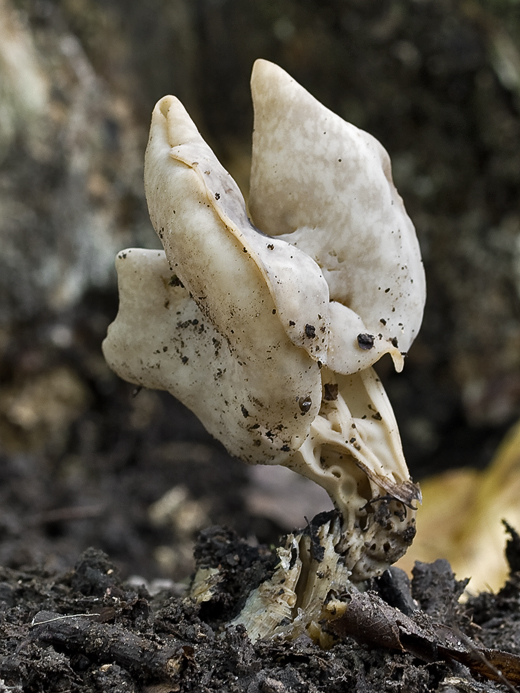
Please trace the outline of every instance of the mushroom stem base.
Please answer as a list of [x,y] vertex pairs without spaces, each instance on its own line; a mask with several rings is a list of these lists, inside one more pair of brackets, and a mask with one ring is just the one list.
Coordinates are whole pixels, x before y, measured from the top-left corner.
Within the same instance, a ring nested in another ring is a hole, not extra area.
[[288,536],[284,545],[276,550],[280,560],[271,579],[264,582],[250,594],[240,614],[229,624],[235,626],[240,624],[245,627],[251,640],[270,639],[293,640],[302,635],[307,635],[324,647],[332,646],[332,637],[322,629],[322,620],[329,620],[331,616],[326,607],[328,601],[346,592],[356,590],[356,586],[350,581],[350,572],[346,566],[344,557],[338,553],[338,547],[343,540],[341,515],[335,511],[316,516],[306,529]]

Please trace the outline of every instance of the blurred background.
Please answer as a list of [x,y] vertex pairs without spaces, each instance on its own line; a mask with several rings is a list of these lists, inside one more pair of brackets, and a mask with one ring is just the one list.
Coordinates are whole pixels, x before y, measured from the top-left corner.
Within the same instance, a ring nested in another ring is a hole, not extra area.
[[[478,586],[500,584],[491,574],[491,545],[500,560],[505,537],[500,518],[520,525],[520,437],[513,432],[497,457],[497,447],[520,415],[520,4],[517,0],[263,0],[252,3],[229,0],[0,0],[0,565],[15,567],[39,562],[50,569],[68,567],[89,544],[106,550],[126,574],[182,579],[192,570],[191,545],[198,530],[212,523],[225,523],[244,535],[267,543],[329,505],[318,490],[292,476],[274,476],[272,468],[250,469],[229,457],[182,405],[164,393],[139,391],[115,377],[104,364],[99,346],[118,308],[114,255],[126,246],[158,247],[146,210],[141,171],[150,115],[155,101],[168,92],[178,95],[225,166],[247,192],[252,120],[248,80],[255,58],[274,60],[338,115],[377,136],[392,156],[394,181],[417,228],[427,273],[428,299],[422,330],[399,376],[384,359],[378,367],[397,415],[408,462],[416,481],[455,469],[423,485],[428,502],[415,556],[430,561],[439,552],[457,562],[466,551],[469,557],[458,569],[460,578],[486,567]],[[443,527],[433,509],[441,498]]]

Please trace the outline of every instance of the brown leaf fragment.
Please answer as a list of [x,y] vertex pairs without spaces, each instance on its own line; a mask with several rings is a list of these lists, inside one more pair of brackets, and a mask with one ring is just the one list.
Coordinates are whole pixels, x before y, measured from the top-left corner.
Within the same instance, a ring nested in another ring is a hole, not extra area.
[[337,383],[324,383],[324,394],[323,399],[326,401],[336,401],[338,397],[339,387]]
[[340,637],[350,636],[360,643],[401,652],[407,652],[426,662],[455,660],[467,666],[473,673],[504,684],[510,691],[517,691],[513,684],[520,684],[520,656],[497,650],[490,650],[478,646],[468,637],[459,630],[435,621],[423,611],[417,610],[408,616],[383,601],[377,593],[369,591],[364,593],[360,592],[352,592],[342,595],[340,600],[331,601],[326,607],[331,619],[327,625],[328,630]]
[[518,689],[514,686],[520,683],[520,656],[498,650],[481,648],[477,647],[469,638],[461,633],[460,636],[467,648],[461,652],[446,649],[439,645],[439,653],[447,659],[451,658],[465,665],[472,671],[486,678],[502,683],[511,691],[518,693]]
[[338,601],[330,602],[328,606],[329,614],[333,608],[337,615],[328,625],[329,630],[341,637],[348,636],[353,637],[357,642],[392,650],[405,651],[400,641],[400,633],[398,624],[395,617],[395,610],[383,601],[376,593],[370,592],[365,593],[353,592],[341,597],[346,601]]

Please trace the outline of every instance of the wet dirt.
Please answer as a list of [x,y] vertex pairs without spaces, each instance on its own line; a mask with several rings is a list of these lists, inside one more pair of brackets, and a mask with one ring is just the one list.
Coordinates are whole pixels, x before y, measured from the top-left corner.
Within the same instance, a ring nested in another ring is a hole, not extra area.
[[[520,573],[513,572],[507,584],[497,595],[483,594],[462,604],[457,601],[466,584],[455,579],[446,561],[417,565],[410,587],[396,569],[370,585],[372,602],[380,605],[381,613],[399,614],[402,621],[407,610],[415,624],[430,624],[428,649],[433,653],[401,651],[368,643],[381,629],[377,618],[355,637],[338,635],[332,648],[324,650],[305,637],[292,642],[250,642],[242,626],[225,627],[237,613],[250,589],[268,576],[275,563],[272,551],[265,547],[252,545],[229,529],[213,527],[201,532],[195,551],[199,567],[219,567],[223,579],[211,600],[198,604],[183,595],[178,584],[154,591],[151,586],[122,580],[111,560],[100,550],[87,549],[68,572],[51,572],[36,568],[21,570],[0,568],[0,691],[92,691],[164,693],[181,691],[254,693],[373,692],[481,691],[514,690],[512,683],[492,681],[497,672],[490,662],[485,676],[433,647],[447,627],[472,648],[492,648],[520,654],[519,614],[520,596]],[[508,544],[508,558],[514,567],[520,559],[518,536]],[[511,676],[520,677],[520,667],[515,659]]]

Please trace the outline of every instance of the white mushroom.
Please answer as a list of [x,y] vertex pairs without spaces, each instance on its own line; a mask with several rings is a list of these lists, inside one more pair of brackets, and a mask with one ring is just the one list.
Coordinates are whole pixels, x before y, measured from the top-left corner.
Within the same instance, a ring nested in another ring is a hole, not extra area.
[[206,144],[180,102],[173,96],[164,97],[154,109],[145,163],[145,186],[151,219],[165,251],[126,250],[117,257],[121,308],[102,347],[108,363],[123,378],[143,386],[168,390],[196,413],[209,431],[233,453],[249,463],[284,464],[324,485],[343,517],[342,535],[333,544],[357,582],[378,574],[405,551],[414,535],[414,502],[421,497],[418,488],[410,481],[392,408],[372,366],[385,352],[390,354],[398,371],[420,325],[425,297],[424,275],[414,228],[393,185],[388,154],[374,138],[332,114],[276,65],[260,60],[255,63],[252,80],[255,115],[250,206],[256,228],[249,219],[240,190]]

